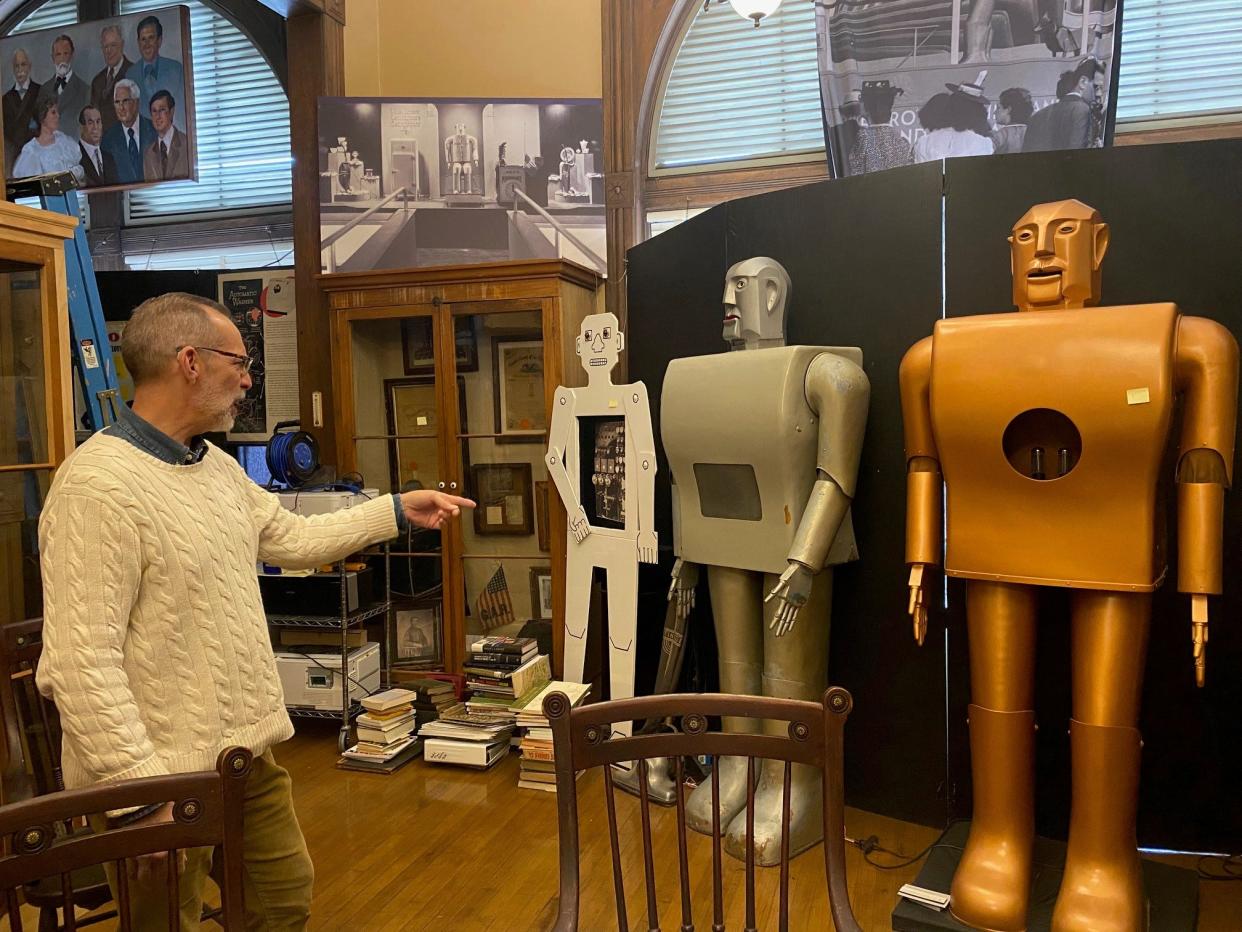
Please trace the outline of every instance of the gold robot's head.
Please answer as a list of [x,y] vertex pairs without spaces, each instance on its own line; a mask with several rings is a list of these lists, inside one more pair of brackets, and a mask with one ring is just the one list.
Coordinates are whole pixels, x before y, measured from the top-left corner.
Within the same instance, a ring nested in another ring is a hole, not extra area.
[[1018,311],[1080,308],[1098,304],[1100,299],[1101,266],[1109,241],[1108,227],[1097,210],[1077,200],[1070,199],[1033,206],[1015,225],[1010,236],[1013,299]]

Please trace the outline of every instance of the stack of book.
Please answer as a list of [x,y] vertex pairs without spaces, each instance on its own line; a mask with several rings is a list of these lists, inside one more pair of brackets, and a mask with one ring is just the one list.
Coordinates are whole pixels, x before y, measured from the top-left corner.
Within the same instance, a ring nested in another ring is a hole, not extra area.
[[543,713],[544,697],[553,692],[563,692],[573,708],[583,703],[590,691],[590,685],[556,681],[551,681],[540,690],[516,713],[516,725],[524,731],[520,746],[521,756],[518,787],[556,793],[555,759],[551,726]]
[[424,757],[428,762],[454,764],[484,769],[489,768],[505,756],[510,746],[510,736],[514,727],[509,717],[460,711],[447,713],[438,720],[422,727],[420,733],[424,741]]
[[416,719],[413,703],[417,695],[413,691],[402,689],[390,689],[360,700],[365,711],[357,719],[357,744],[342,753],[337,766],[343,769],[391,773],[418,755],[421,749],[419,740],[415,737]]
[[528,693],[536,686],[551,679],[547,656],[537,654],[537,647],[533,638],[490,638],[475,642],[471,647],[463,668],[472,700],[492,699],[501,700],[506,706]]
[[419,727],[436,720],[450,710],[460,710],[461,705],[456,696],[456,692],[452,683],[446,681],[424,677],[406,681],[404,685],[415,692],[416,699],[413,705]]

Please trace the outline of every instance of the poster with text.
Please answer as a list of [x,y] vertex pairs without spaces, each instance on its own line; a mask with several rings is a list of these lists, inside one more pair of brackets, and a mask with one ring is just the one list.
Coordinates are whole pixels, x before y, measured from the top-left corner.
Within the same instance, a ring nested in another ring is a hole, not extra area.
[[537,258],[565,258],[605,273],[606,263],[602,105],[600,100],[372,98],[322,97],[319,101],[319,156],[322,271],[335,272],[451,265]]
[[241,406],[232,431],[227,436],[232,441],[257,442],[268,440],[276,423],[299,418],[296,309],[294,302],[294,279],[291,269],[221,274],[218,280],[219,301],[227,308],[234,323],[241,333],[247,354],[252,359],[251,376],[253,384]]
[[172,180],[197,179],[197,154],[189,11],[184,5],[168,7],[61,27],[20,33],[0,39],[0,85],[2,93],[5,163],[8,179],[63,172],[73,173],[81,189],[120,190]]
[[815,0],[822,108],[830,163],[837,177],[952,157],[1099,147],[1112,142],[1122,0]]

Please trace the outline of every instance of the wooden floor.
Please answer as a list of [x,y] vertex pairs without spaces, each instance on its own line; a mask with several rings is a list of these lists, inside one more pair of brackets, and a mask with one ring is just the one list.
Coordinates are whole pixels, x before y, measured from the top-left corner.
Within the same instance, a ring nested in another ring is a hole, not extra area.
[[[434,930],[448,932],[550,930],[556,916],[558,851],[555,796],[516,788],[518,762],[516,754],[486,773],[415,762],[389,777],[336,770],[335,730],[299,723],[300,734],[276,750],[277,759],[292,772],[297,811],[317,870],[311,924],[315,930]],[[580,781],[582,893],[581,928],[584,932],[616,929],[606,817],[601,776],[593,772]],[[848,850],[849,891],[856,915],[864,930],[886,930],[899,886],[915,877],[919,865],[896,871],[876,870],[853,847]],[[792,930],[829,930],[821,848],[816,847],[791,862]],[[681,927],[674,811],[653,807],[660,927],[669,931]],[[647,929],[638,800],[619,793],[618,806],[630,927]],[[935,839],[937,831],[855,810],[847,811],[847,832],[855,838],[876,834],[886,848],[913,854]],[[1200,883],[1200,931],[1220,932],[1242,928],[1242,883]],[[710,839],[691,833],[689,842],[696,929],[711,929]],[[726,927],[731,930],[743,929],[744,864],[725,856]],[[759,930],[776,929],[777,870],[760,868],[757,884]],[[36,928],[37,916],[24,908],[28,928]],[[90,928],[105,932],[115,925],[106,921]],[[1194,859],[1165,859],[1193,868]]]

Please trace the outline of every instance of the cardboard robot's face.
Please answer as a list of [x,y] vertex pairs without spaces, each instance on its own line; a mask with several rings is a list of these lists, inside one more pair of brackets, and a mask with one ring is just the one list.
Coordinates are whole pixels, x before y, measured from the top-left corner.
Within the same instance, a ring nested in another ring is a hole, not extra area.
[[1101,264],[1109,241],[1108,227],[1094,208],[1074,199],[1033,206],[1014,226],[1010,238],[1014,304],[1020,310],[1079,308],[1098,304],[1100,299]]
[[790,288],[788,275],[780,264],[770,258],[756,257],[735,264],[727,273],[723,301],[724,308],[723,337],[728,342],[784,341],[785,332],[785,306]]
[[576,350],[582,366],[589,376],[600,372],[609,373],[617,364],[620,352],[624,349],[624,336],[619,330],[617,317],[610,313],[587,316],[582,322],[579,335],[576,340]]

